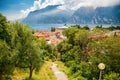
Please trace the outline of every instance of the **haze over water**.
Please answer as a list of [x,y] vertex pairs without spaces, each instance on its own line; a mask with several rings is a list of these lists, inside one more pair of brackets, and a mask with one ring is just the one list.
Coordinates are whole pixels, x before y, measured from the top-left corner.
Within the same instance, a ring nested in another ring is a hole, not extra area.
[[[50,31],[51,29],[51,27],[55,27],[56,28],[65,26],[65,24],[28,24],[32,29],[37,30],[46,30]],[[88,26],[90,28],[94,28],[96,26],[101,26],[102,25],[102,27],[105,27],[116,26],[120,25],[120,24],[116,25],[102,24],[97,25],[98,24],[66,24],[66,27],[69,27],[73,25],[80,25],[81,27]]]

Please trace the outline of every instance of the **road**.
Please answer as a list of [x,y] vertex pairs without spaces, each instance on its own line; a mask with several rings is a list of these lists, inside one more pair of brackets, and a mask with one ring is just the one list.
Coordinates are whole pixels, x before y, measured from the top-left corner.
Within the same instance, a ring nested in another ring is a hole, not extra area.
[[51,67],[53,71],[55,76],[56,76],[57,80],[68,80],[68,79],[64,72],[59,71],[58,67],[57,69],[57,64],[55,64],[54,61]]

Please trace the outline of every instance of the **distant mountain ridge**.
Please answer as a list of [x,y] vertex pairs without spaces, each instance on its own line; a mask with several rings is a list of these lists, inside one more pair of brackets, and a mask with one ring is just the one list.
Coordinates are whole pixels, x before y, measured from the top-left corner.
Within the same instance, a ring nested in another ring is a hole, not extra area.
[[67,23],[82,24],[119,24],[120,22],[120,5],[109,7],[98,7],[95,9],[92,7],[81,7],[77,10],[75,11],[65,10],[61,10],[57,8],[61,5],[50,5],[52,6],[48,6],[45,8],[28,13],[30,14],[22,21],[25,23],[34,23],[36,24],[43,23],[47,24],[52,23],[56,24],[57,23]]
[[30,14],[31,14],[34,13],[32,14],[37,13],[44,13],[55,9],[59,6],[61,5],[53,5],[55,6],[51,5],[53,6],[48,6],[45,8],[31,12]]
[[71,23],[80,23],[84,24],[88,23],[92,24],[90,23],[97,24],[116,24],[120,23],[120,6],[114,6],[112,7],[99,7],[95,9],[92,7],[82,7],[80,8],[76,11],[75,12],[72,16],[70,20],[68,21]]
[[56,8],[61,5],[50,5],[52,6],[48,6],[45,8],[28,13],[30,14],[22,21],[25,23],[29,23],[27,24],[32,23],[36,23],[34,24],[43,23],[66,23],[70,17],[71,16],[73,15],[68,13],[70,12],[65,10],[60,10]]

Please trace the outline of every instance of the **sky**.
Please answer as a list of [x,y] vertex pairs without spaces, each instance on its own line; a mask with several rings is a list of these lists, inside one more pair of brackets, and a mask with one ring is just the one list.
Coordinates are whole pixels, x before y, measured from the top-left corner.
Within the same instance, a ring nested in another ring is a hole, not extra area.
[[49,5],[61,5],[57,8],[59,9],[64,10],[74,10],[74,11],[83,6],[91,6],[95,8],[99,7],[103,7],[112,6],[120,4],[120,0],[0,0],[0,13],[1,13],[5,16],[6,16],[8,20],[15,20],[19,19],[24,18],[32,11],[38,10],[46,7]]

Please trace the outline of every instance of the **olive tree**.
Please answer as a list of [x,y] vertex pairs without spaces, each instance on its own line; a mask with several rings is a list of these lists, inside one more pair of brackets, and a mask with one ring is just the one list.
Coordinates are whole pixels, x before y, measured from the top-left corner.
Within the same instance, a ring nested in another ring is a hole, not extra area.
[[20,23],[16,22],[17,23],[12,23],[11,25],[13,28],[14,32],[13,35],[14,33],[13,42],[14,43],[13,47],[15,47],[17,51],[16,58],[16,66],[20,67],[21,68],[29,68],[30,72],[29,79],[31,80],[32,78],[32,74],[33,70],[37,69],[42,65],[43,61],[42,51],[41,47],[42,47],[40,42],[33,36],[32,31],[29,27]]
[[11,73],[12,75],[12,73],[14,69],[14,55],[15,55],[12,49],[10,43],[11,45],[11,35],[9,33],[8,21],[7,21],[6,17],[4,17],[1,13],[0,15],[0,79],[2,79],[8,77]]

